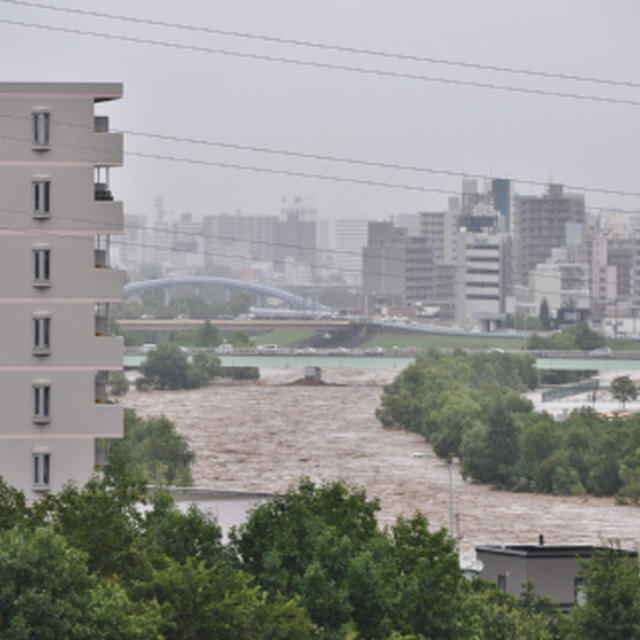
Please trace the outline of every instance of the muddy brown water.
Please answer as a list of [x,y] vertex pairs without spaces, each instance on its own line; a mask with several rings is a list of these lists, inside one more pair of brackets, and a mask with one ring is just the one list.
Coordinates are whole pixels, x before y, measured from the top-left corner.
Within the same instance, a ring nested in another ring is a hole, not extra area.
[[[395,376],[398,370],[324,370],[325,386],[290,385],[302,374],[297,370],[265,369],[259,383],[219,383],[197,390],[143,393],[130,391],[122,402],[145,416],[164,414],[174,421],[179,431],[186,436],[197,456],[193,471],[196,486],[210,489],[281,492],[305,475],[317,482],[338,479],[366,489],[368,496],[380,498],[379,520],[382,525],[391,524],[398,515],[412,515],[417,509],[427,515],[432,528],[449,527],[449,480],[447,468],[434,458],[428,444],[417,434],[383,429],[374,414],[383,389]],[[542,533],[547,544],[597,544],[615,537],[626,548],[638,547],[640,508],[616,506],[612,498],[558,497],[500,491],[464,480],[455,468],[452,481],[461,555],[471,557],[476,544],[535,544]]]

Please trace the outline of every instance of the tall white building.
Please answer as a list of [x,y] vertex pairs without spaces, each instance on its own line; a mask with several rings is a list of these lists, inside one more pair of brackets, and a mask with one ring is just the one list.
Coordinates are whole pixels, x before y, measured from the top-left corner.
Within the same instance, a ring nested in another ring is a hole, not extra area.
[[479,326],[486,329],[492,329],[494,325],[504,320],[505,302],[505,295],[506,234],[496,234],[488,232],[472,233],[463,228],[458,233],[457,251],[456,300],[456,321],[461,324]]
[[109,132],[108,118],[94,113],[95,104],[122,97],[121,84],[31,83],[0,83],[0,317],[0,473],[8,483],[24,491],[30,500],[45,492],[58,490],[68,481],[83,483],[103,460],[105,439],[121,437],[123,428],[123,408],[108,403],[105,388],[107,372],[122,368],[123,340],[108,335],[108,304],[123,300],[123,273],[109,267],[109,235],[123,232],[122,203],[114,201],[109,185],[109,169],[123,165],[123,135]]

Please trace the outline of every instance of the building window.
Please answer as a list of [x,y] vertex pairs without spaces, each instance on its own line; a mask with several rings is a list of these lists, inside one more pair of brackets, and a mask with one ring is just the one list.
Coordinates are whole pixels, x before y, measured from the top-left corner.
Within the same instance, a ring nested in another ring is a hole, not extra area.
[[34,396],[34,422],[39,423],[45,423],[50,421],[51,413],[51,389],[49,384],[38,384],[33,386]]
[[34,335],[34,353],[38,355],[46,355],[50,353],[50,334],[51,318],[47,317],[37,317],[33,319]]
[[39,180],[33,182],[33,199],[34,205],[33,209],[35,217],[48,217],[50,213],[50,201],[51,185],[49,180]]
[[498,574],[497,579],[497,583],[498,589],[499,589],[504,592],[508,591],[507,590],[507,575],[505,574]]
[[33,142],[36,147],[49,147],[50,143],[50,113],[48,112],[42,111],[33,113]]
[[51,468],[50,453],[37,452],[33,454],[33,482],[35,487],[47,488],[50,484],[51,472]]
[[34,283],[41,285],[48,285],[50,280],[51,250],[49,249],[37,249],[33,251],[34,259]]

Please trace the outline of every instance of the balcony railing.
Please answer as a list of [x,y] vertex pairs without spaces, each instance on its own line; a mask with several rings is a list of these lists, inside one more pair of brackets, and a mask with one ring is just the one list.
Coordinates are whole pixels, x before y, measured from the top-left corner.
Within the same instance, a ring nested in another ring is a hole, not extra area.
[[94,183],[94,197],[95,201],[113,201],[114,199],[112,194],[107,183]]

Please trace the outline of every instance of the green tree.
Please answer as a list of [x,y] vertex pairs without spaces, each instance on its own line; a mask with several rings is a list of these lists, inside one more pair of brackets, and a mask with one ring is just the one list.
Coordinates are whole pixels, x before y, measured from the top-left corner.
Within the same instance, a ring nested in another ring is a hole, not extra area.
[[133,605],[124,591],[115,583],[99,583],[96,577],[89,574],[83,553],[71,547],[63,537],[46,528],[40,528],[32,532],[22,527],[0,532],[0,636],[5,640],[23,640],[27,638],[46,640],[99,638],[105,640],[150,640],[158,638],[157,611],[153,603]]
[[125,409],[124,433],[123,438],[112,442],[111,454],[123,458],[131,472],[138,474],[151,483],[159,485],[173,485],[188,486],[192,485],[191,466],[196,456],[190,449],[186,438],[177,432],[173,423],[165,416],[142,418],[132,409]]
[[249,336],[246,332],[241,330],[237,330],[228,335],[227,340],[234,348],[242,348],[251,347],[253,343]]
[[575,606],[572,610],[571,618],[573,625],[571,640],[617,640],[640,637],[640,575],[637,557],[630,557],[619,549],[616,544],[602,550],[583,563],[583,574],[585,579],[582,589],[585,601],[581,606]]
[[591,350],[602,347],[606,342],[603,335],[589,328],[588,324],[585,322],[579,322],[566,330],[573,338],[576,348],[583,350]]
[[610,385],[610,389],[612,396],[620,402],[623,410],[627,401],[636,399],[638,395],[637,389],[630,377],[625,375],[626,376],[619,376],[613,379]]
[[210,568],[227,559],[227,553],[222,544],[222,530],[215,521],[192,504],[184,514],[177,508],[172,497],[166,491],[157,490],[150,497],[151,509],[147,510],[141,525],[144,532],[145,543],[155,556],[171,558],[180,564],[185,564],[188,559],[198,562],[202,562]]
[[560,619],[562,615],[555,607],[534,596],[527,595],[519,601],[514,597],[499,590],[495,585],[477,579],[465,586],[463,604],[469,621],[468,626],[470,638],[481,640],[558,640],[565,637],[566,632]]
[[408,636],[458,639],[461,626],[460,587],[462,578],[454,543],[443,529],[435,533],[429,532],[427,520],[419,514],[410,519],[399,519],[392,529],[381,532],[376,524],[377,501],[368,501],[364,492],[333,483],[318,487],[304,479],[296,490],[290,489],[285,496],[270,501],[255,509],[248,521],[231,534],[233,547],[238,553],[244,569],[256,578],[259,585],[271,593],[280,593],[288,598],[299,596],[314,622],[323,628],[330,639],[341,639],[351,632],[357,632],[365,638],[384,640],[394,631]]
[[149,352],[146,359],[141,365],[140,370],[147,384],[158,389],[180,389],[189,387],[189,363],[187,357],[177,344],[165,343],[160,343],[156,349]]
[[218,329],[207,319],[202,326],[197,331],[196,345],[200,347],[208,347],[212,348],[218,346],[221,342]]
[[503,400],[499,399],[490,408],[487,414],[486,421],[488,425],[486,442],[488,449],[489,460],[494,468],[494,477],[493,481],[502,484],[506,484],[512,472],[513,465],[517,462],[519,455],[519,430],[513,415],[508,409]]
[[86,553],[90,572],[109,577],[143,575],[148,569],[148,560],[142,550],[141,528],[142,516],[138,507],[146,502],[147,489],[142,479],[128,471],[124,460],[116,455],[111,455],[101,475],[95,475],[81,488],[68,484],[57,494],[47,496],[42,502],[55,532],[63,536],[71,546]]
[[162,614],[161,637],[167,640],[309,640],[319,637],[305,611],[295,600],[277,597],[269,602],[245,574],[218,567],[207,567],[204,562],[197,562],[189,557],[183,565],[170,559],[165,567],[155,572],[150,580],[137,585],[135,592],[137,597],[159,603]]
[[111,394],[115,396],[123,396],[129,391],[129,382],[124,372],[122,371],[110,371],[108,378],[108,382]]
[[198,352],[193,357],[190,366],[189,372],[190,386],[195,388],[203,386],[212,380],[216,376],[220,374],[221,364],[220,358],[212,354],[208,354],[203,352]]

